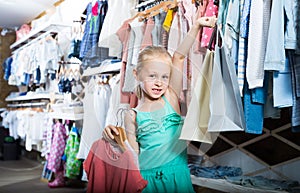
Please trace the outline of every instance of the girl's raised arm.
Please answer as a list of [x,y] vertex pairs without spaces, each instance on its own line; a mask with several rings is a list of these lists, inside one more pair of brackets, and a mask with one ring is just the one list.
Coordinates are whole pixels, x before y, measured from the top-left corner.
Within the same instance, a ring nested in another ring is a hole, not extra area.
[[216,23],[217,19],[214,15],[213,17],[203,17],[199,18],[191,28],[182,42],[179,46],[174,53],[172,60],[173,66],[171,75],[170,80],[170,87],[177,96],[178,99],[182,88],[182,80],[183,66],[184,60],[193,44],[199,31],[202,27],[214,27]]

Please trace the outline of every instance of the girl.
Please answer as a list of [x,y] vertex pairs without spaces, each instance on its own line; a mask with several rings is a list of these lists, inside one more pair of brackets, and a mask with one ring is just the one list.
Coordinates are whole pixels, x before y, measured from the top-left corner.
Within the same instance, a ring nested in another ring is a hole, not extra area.
[[[139,167],[143,178],[148,181],[148,186],[142,191],[151,193],[156,192],[194,192],[190,177],[190,173],[187,164],[187,153],[186,149],[187,145],[185,141],[179,139],[183,122],[180,113],[179,98],[182,87],[182,75],[184,59],[193,43],[198,32],[203,26],[210,27],[214,27],[216,21],[216,17],[202,17],[197,20],[190,30],[182,43],[175,52],[173,57],[162,47],[153,46],[147,47],[140,52],[138,59],[138,63],[133,73],[138,83],[136,93],[139,99],[137,107],[128,111],[125,115],[125,126],[128,142],[138,154]],[[104,130],[103,137],[108,140],[114,139],[112,132],[119,134],[115,126],[109,124]]]

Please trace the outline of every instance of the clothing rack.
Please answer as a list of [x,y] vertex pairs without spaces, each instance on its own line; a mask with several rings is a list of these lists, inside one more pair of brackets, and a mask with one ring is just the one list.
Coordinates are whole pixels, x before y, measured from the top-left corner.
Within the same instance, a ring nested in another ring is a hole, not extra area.
[[64,61],[58,61],[58,64],[80,64],[78,65],[82,64],[80,62],[76,62]]
[[85,69],[82,75],[83,76],[90,76],[100,74],[109,74],[113,73],[120,72],[121,66],[122,66],[122,62],[115,62],[117,63],[113,63],[108,65],[101,65],[98,67],[89,68]]
[[144,1],[136,6],[135,9],[138,9],[144,7],[142,6],[146,6],[157,1],[158,0],[147,0],[149,1]]
[[42,33],[39,37],[34,39],[27,43],[25,43],[18,48],[13,51],[12,54],[13,54],[25,48],[30,46],[44,38],[45,38],[49,35],[51,35],[53,37],[57,35],[57,33],[55,32],[47,31],[45,32],[40,32]]
[[36,107],[41,106],[45,106],[48,104],[45,102],[38,102],[34,103],[27,103],[13,104],[7,104],[7,107],[12,108],[28,107]]
[[22,48],[24,48],[41,39],[45,37],[50,34],[51,35],[57,35],[58,32],[67,27],[72,27],[69,25],[62,24],[58,23],[45,23],[45,25],[43,25],[40,27],[36,29],[33,29],[25,36],[11,45],[10,48],[12,50],[12,54],[13,53]]
[[[139,19],[139,21],[143,21],[143,20],[153,16],[157,15],[163,11],[166,12],[171,9],[173,9],[177,7],[178,2],[177,0],[171,1],[160,1],[154,0],[156,1],[149,0],[152,2],[147,3],[144,5],[141,3],[142,5],[139,7],[148,6],[150,7],[148,9],[141,11],[139,11],[136,15],[131,18],[131,20],[133,20],[138,17]],[[153,6],[151,6],[149,5],[153,4]]]

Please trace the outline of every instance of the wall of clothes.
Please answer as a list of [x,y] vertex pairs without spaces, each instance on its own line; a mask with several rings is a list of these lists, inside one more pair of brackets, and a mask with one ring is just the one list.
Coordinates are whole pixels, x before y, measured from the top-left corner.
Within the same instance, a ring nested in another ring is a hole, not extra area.
[[[180,98],[182,114],[185,120],[180,138],[190,142],[189,153],[203,158],[199,167],[222,165],[239,167],[244,171],[234,176],[248,175],[253,176],[259,175],[280,180],[293,180],[300,181],[300,176],[291,169],[300,165],[299,120],[299,53],[299,10],[298,1],[246,0],[222,1],[210,0],[196,1],[186,0],[174,1],[146,0],[142,1],[132,0],[94,0],[86,3],[83,17],[73,19],[72,24],[57,33],[48,35],[27,46],[16,49],[3,64],[5,74],[3,78],[11,85],[19,87],[20,92],[11,94],[10,98],[22,95],[29,96],[39,93],[71,94],[71,98],[67,103],[65,96],[60,109],[78,105],[82,107],[81,117],[76,121],[64,116],[59,117],[50,113],[58,113],[54,107],[60,106],[57,99],[48,98],[49,106],[43,105],[42,115],[36,112],[9,109],[1,114],[4,126],[10,130],[10,135],[16,138],[22,137],[26,140],[26,150],[30,151],[32,143],[36,145],[47,161],[43,175],[48,180],[55,175],[55,181],[49,181],[49,186],[59,186],[63,184],[63,177],[78,178],[88,182],[86,171],[82,170],[82,163],[88,156],[94,142],[101,138],[104,127],[108,124],[120,124],[123,116],[118,114],[119,110],[136,107],[138,101],[134,91],[136,83],[132,72],[136,65],[140,50],[150,45],[164,46],[172,55],[197,18],[204,16],[217,16],[217,28],[203,28],[184,62],[183,87]],[[272,162],[263,154],[273,154],[275,159],[285,157],[277,162]],[[194,164],[189,167],[195,176],[199,171]],[[31,122],[36,119],[42,122],[43,128]],[[108,67],[116,64],[120,65],[112,70]],[[276,151],[269,146],[276,143]]]

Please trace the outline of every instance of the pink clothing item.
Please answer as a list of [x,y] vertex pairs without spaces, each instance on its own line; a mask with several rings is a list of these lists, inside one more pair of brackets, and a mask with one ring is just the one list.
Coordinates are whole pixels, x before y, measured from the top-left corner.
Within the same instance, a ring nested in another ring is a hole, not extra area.
[[[202,35],[201,40],[201,47],[203,47],[207,48],[207,47],[209,44],[209,42],[211,38],[212,33],[214,29],[213,28],[203,27]],[[214,0],[209,0],[209,2],[206,9],[205,16],[216,16],[217,18],[218,14],[218,6],[214,5]]]
[[203,4],[199,4],[201,5],[198,7],[199,13],[198,18],[203,17],[205,15],[206,9],[209,3],[209,0],[203,0],[202,3]]
[[131,150],[127,150],[122,153],[115,152],[110,143],[102,139],[100,139],[94,142],[86,160],[84,161],[83,166],[88,176],[88,180],[87,193],[117,193],[115,192],[124,193],[128,193],[141,192],[146,186],[148,182],[143,179],[138,168],[135,164],[136,163],[135,158]]
[[48,183],[48,187],[52,188],[56,188],[63,187],[65,186],[64,171],[62,170],[55,173],[55,179],[53,181],[49,182]]
[[61,166],[62,162],[62,159],[61,159],[64,153],[67,137],[66,133],[66,129],[62,123],[61,123],[58,122],[53,125],[54,129],[53,132],[53,136],[51,144],[50,153],[48,157],[48,161],[47,168],[52,171],[55,172],[60,171]]
[[94,6],[93,4],[92,11],[92,15],[94,16],[98,16],[98,4],[99,4],[97,0]]
[[151,46],[153,44],[152,39],[152,35],[151,33],[153,29],[155,24],[151,16],[147,21],[144,34],[141,46],[140,48],[141,50],[148,46]]
[[[202,32],[202,28],[201,31],[200,29],[196,38],[197,42],[198,41],[195,46],[193,50],[195,54],[196,53],[200,53],[205,54],[206,49],[201,48],[200,41],[201,43]],[[204,16],[205,14],[206,9],[209,2],[209,0],[204,0],[201,2],[203,3],[199,5],[197,11],[196,15],[197,15],[196,17],[197,19]]]
[[128,52],[128,41],[130,34],[130,32],[131,28],[129,24],[130,20],[131,19],[127,20],[126,20],[123,24],[118,30],[116,33],[117,34],[119,38],[122,43],[123,48],[122,51],[123,51],[122,56],[122,60],[123,62],[127,62]]
[[123,62],[120,73],[121,74],[120,81],[120,103],[126,104],[130,104],[131,109],[132,108],[136,107],[138,99],[134,93],[124,92],[122,90],[124,83],[125,74],[126,70],[126,66],[128,55],[128,42],[130,35],[131,27],[128,23],[132,20],[130,19],[128,20],[126,20],[117,32],[117,34],[123,46],[122,61]]

